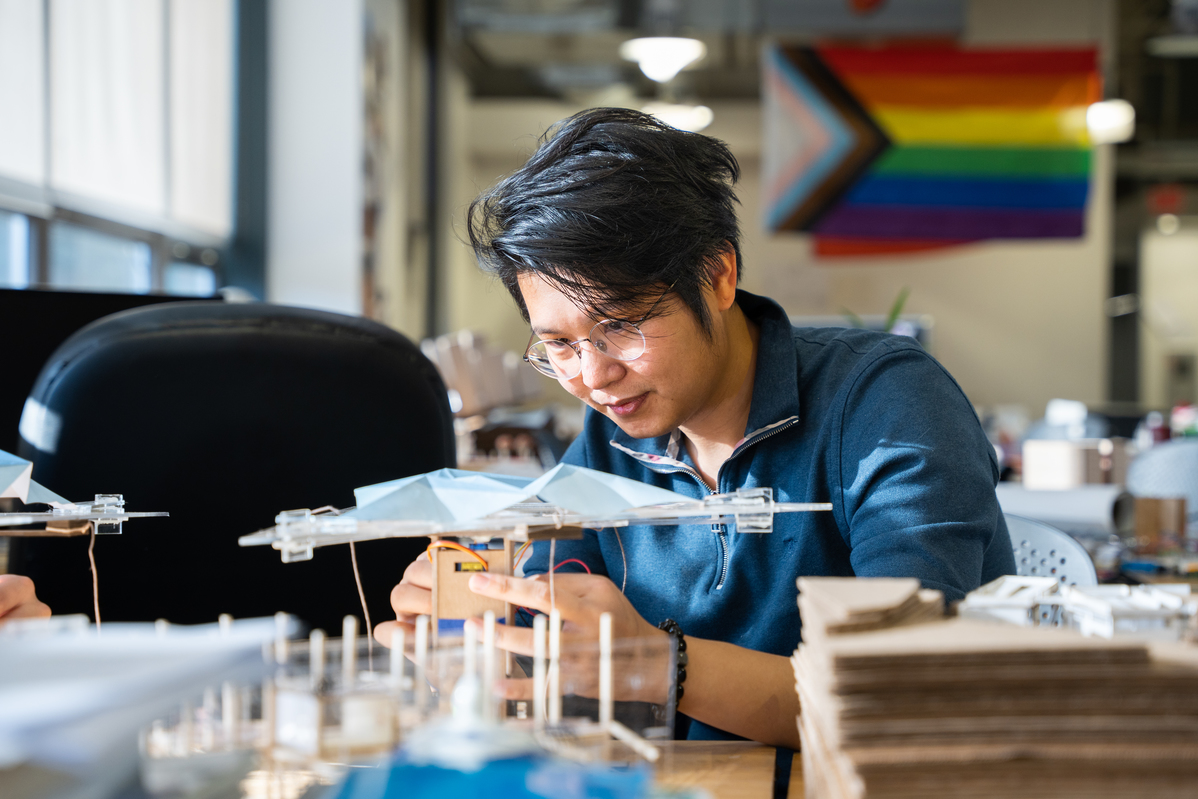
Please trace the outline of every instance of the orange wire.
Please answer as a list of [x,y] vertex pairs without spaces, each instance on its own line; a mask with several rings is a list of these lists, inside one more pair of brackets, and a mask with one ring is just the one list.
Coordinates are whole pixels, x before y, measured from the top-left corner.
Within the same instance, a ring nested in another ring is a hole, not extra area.
[[524,543],[516,552],[513,559],[513,568],[519,564],[522,555],[528,547],[532,544],[531,540]]
[[465,546],[454,542],[443,540],[438,540],[430,543],[426,550],[431,560],[432,554],[432,550],[436,548],[448,548],[457,550],[471,555],[481,563],[484,571],[488,571],[488,565],[486,560],[476,552]]

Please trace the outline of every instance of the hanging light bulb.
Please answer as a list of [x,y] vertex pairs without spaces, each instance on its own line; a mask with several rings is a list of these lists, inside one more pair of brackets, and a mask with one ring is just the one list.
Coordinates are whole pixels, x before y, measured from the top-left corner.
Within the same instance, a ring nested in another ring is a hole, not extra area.
[[683,69],[706,56],[706,46],[701,40],[678,37],[643,37],[626,41],[620,45],[619,54],[626,60],[637,62],[645,76],[658,83],[665,83],[671,80]]
[[1135,124],[1135,110],[1131,104],[1121,98],[1092,103],[1086,110],[1085,119],[1091,141],[1096,144],[1115,143],[1128,141],[1134,136]]

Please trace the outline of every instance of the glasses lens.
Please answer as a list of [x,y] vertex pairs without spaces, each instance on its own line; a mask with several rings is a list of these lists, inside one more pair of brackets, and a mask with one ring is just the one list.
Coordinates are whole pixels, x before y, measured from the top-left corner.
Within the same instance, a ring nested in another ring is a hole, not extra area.
[[597,351],[612,358],[626,361],[635,360],[645,352],[645,339],[638,327],[630,322],[607,320],[598,324],[591,332],[590,341]]
[[568,345],[559,341],[537,341],[532,344],[527,351],[527,355],[529,362],[542,373],[551,377],[565,379],[571,379],[580,372],[581,362],[573,349]]

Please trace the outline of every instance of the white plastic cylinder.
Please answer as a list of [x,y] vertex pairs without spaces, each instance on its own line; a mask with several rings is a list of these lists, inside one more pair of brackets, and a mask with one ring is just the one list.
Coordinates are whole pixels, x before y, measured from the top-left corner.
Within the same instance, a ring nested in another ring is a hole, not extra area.
[[600,615],[599,624],[599,724],[607,728],[613,720],[613,684],[612,661],[612,615],[606,612]]
[[348,615],[343,618],[342,645],[342,670],[344,689],[351,690],[355,685],[357,669],[356,657],[357,651],[358,621],[356,617]]
[[562,716],[562,703],[560,671],[561,637],[561,619],[560,612],[556,608],[551,611],[549,625],[548,716],[548,722],[555,725],[560,724]]
[[547,617],[541,613],[533,617],[534,654],[533,663],[534,709],[534,717],[536,726],[543,726],[546,718],[546,699],[547,677],[546,673],[547,625]]

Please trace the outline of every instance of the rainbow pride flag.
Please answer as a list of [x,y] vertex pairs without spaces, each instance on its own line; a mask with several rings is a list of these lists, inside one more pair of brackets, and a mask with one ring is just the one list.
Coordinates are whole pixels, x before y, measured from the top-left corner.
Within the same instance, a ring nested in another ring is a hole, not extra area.
[[826,71],[855,99],[861,109],[884,135],[887,143],[803,228],[815,234],[818,255],[856,255],[917,250],[985,239],[1076,237],[1083,235],[1090,169],[1090,146],[1085,121],[1086,106],[1102,97],[1095,49],[963,49],[953,46],[911,46],[861,47],[823,46],[811,51]]

